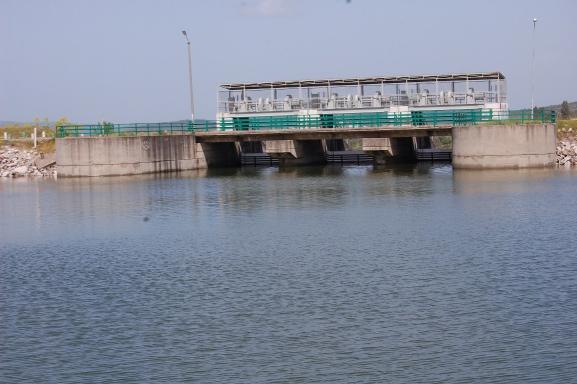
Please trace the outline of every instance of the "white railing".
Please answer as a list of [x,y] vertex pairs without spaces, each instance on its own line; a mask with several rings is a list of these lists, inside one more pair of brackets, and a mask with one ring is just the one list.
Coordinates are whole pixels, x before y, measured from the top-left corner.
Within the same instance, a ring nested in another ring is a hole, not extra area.
[[506,102],[505,96],[496,92],[477,91],[461,92],[442,91],[437,94],[431,94],[427,92],[387,95],[376,94],[368,96],[355,95],[323,97],[312,97],[305,99],[286,97],[282,100],[266,98],[259,98],[254,100],[249,97],[243,100],[230,100],[222,102],[218,106],[220,112],[239,113],[289,111],[296,111],[304,109],[333,110],[366,109],[379,109],[394,106],[443,106],[447,107],[453,105],[482,105],[488,103]]

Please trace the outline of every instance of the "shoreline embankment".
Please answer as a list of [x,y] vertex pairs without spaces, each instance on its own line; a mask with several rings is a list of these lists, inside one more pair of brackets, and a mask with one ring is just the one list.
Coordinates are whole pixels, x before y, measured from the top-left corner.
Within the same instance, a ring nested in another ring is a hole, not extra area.
[[0,178],[27,177],[31,176],[36,177],[55,177],[57,173],[54,153],[44,153],[34,149],[21,148],[14,146],[5,145],[0,147]]
[[556,163],[560,166],[568,167],[573,166],[577,166],[577,138],[567,138],[558,140],[557,144],[556,155]]
[[[27,177],[55,177],[57,174],[57,166],[53,152],[46,153],[32,148],[24,148],[8,145],[2,145],[0,148],[0,178]],[[564,137],[557,140],[556,155],[556,164],[561,167],[568,167],[577,166],[577,137]]]

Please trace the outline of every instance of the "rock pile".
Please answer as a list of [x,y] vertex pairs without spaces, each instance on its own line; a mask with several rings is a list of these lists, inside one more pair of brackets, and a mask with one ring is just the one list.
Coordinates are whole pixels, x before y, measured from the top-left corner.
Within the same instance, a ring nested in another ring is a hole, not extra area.
[[[40,176],[56,176],[56,165],[52,162],[41,162],[41,155],[34,150],[28,150],[20,149],[8,146],[0,147],[0,177]],[[47,167],[42,165],[48,163]]]
[[568,166],[577,165],[577,142],[572,140],[562,140],[558,142],[556,151],[557,159],[557,164],[564,166]]

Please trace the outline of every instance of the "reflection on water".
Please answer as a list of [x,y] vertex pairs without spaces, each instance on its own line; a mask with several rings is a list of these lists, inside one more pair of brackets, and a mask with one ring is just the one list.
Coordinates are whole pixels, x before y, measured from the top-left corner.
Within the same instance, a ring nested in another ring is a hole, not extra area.
[[449,165],[424,164],[385,166],[214,169],[170,175],[52,180],[4,180],[0,186],[0,382],[245,383],[331,383],[498,382],[521,383],[572,382],[577,374],[577,279],[575,194],[577,190],[577,172],[564,170],[454,171]]

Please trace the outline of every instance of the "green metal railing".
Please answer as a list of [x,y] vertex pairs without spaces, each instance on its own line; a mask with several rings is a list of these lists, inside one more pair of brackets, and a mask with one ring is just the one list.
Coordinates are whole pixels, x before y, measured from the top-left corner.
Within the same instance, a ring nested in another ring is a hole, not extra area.
[[479,124],[499,124],[556,123],[555,111],[537,111],[532,116],[531,111],[509,111],[495,112],[491,110],[471,109],[463,110],[436,110],[403,112],[399,113],[379,112],[338,114],[301,115],[258,116],[224,118],[217,121],[206,120],[193,122],[116,124],[106,123],[91,125],[69,125],[57,126],[56,137],[101,136],[123,136],[176,134],[211,131],[232,131],[294,129],[351,128],[418,126],[447,126]]
[[492,110],[472,109],[464,110],[441,110],[415,111],[396,113],[381,112],[336,114],[304,115],[234,117],[227,119],[222,119],[219,123],[219,130],[250,130],[273,129],[343,128],[402,126],[413,126],[466,125],[487,123],[496,124],[554,123],[556,119],[555,113],[551,111],[538,111],[532,117],[530,111],[513,111],[493,112]]
[[161,123],[143,123],[121,124],[104,123],[100,124],[73,124],[56,126],[56,137],[100,136],[119,136],[152,135],[175,134],[189,133],[201,131],[210,131],[218,129],[216,121],[212,120],[206,120],[192,122],[192,121]]

